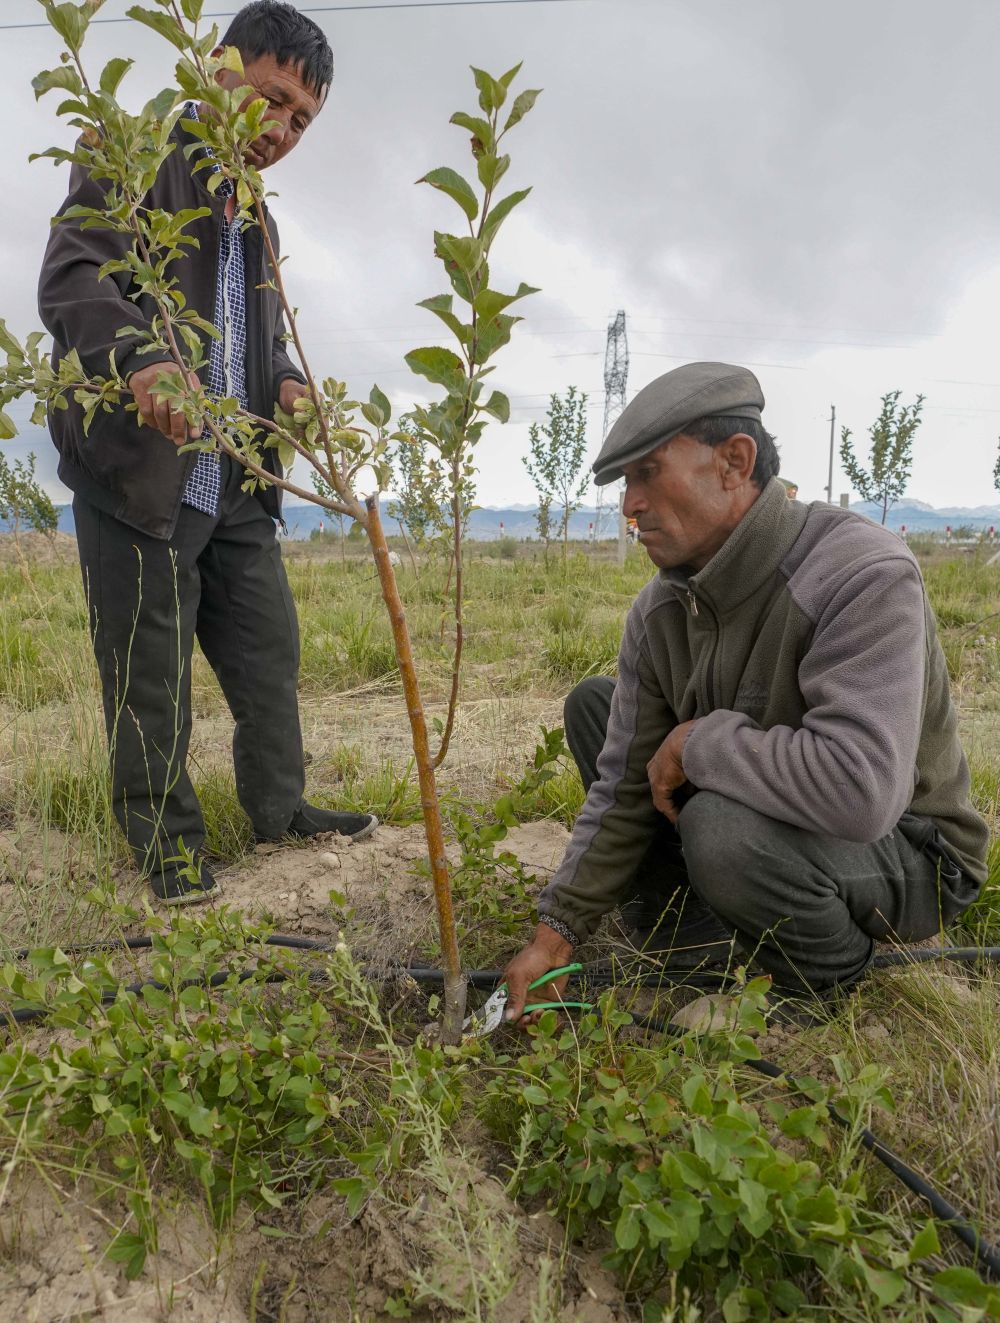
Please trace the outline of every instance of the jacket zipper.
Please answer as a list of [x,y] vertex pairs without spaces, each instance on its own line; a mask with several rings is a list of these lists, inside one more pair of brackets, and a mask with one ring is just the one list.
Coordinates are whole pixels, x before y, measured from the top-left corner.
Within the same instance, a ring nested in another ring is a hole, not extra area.
[[[705,691],[707,703],[706,712],[714,711],[715,704],[713,679],[714,675],[714,663],[718,648],[719,634],[718,619],[710,608],[709,613],[712,617],[714,624],[714,634],[713,641],[705,669]],[[689,583],[686,592],[692,616],[698,616],[700,612],[696,595],[693,586]]]

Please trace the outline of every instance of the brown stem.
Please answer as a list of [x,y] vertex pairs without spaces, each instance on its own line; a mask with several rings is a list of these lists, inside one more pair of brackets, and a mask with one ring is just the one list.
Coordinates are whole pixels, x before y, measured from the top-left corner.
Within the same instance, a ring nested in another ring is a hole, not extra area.
[[452,666],[451,683],[446,721],[440,745],[433,761],[434,769],[441,765],[448,751],[456,717],[464,639],[463,614],[463,573],[461,535],[461,494],[460,477],[453,484],[453,502],[452,506],[453,528],[453,563],[455,570],[454,614],[455,618],[455,644]]
[[366,497],[367,529],[379,577],[383,598],[389,615],[411,730],[438,917],[441,949],[444,966],[444,1010],[440,1037],[446,1045],[460,1043],[466,1002],[466,981],[461,969],[440,807],[430,753],[427,730],[404,608],[399,592],[379,514],[377,493]]

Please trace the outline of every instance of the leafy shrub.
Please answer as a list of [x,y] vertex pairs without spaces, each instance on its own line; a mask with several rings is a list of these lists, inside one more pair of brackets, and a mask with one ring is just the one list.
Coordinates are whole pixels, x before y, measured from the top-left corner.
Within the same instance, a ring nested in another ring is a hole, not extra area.
[[[544,1014],[531,1051],[518,1060],[518,1070],[497,1075],[481,1108],[489,1125],[509,1140],[520,1136],[519,1190],[524,1196],[544,1196],[565,1221],[571,1239],[592,1238],[599,1228],[612,1246],[606,1262],[645,1303],[645,1320],[674,1319],[660,1291],[664,1283],[716,1301],[726,1322],[808,1316],[809,1292],[822,1283],[824,1305],[837,1298],[858,1317],[920,1295],[918,1264],[939,1250],[936,1228],[929,1222],[908,1248],[898,1245],[888,1223],[870,1205],[857,1167],[856,1128],[873,1105],[891,1105],[879,1071],[869,1065],[853,1077],[844,1061],[833,1059],[840,1081],[834,1090],[811,1080],[803,1103],[776,1098],[754,1107],[740,1095],[738,1069],[724,1054],[747,1058],[757,1053],[746,1031],[758,1029],[766,979],[748,985],[737,1006],[737,1028],[713,1051],[687,1037],[670,1048],[649,1049],[621,1041],[617,1034],[631,1020],[607,998],[573,1027],[560,1030],[554,1012]],[[1000,1315],[1000,1292],[984,1286],[970,1269],[950,1269],[935,1278],[940,1295]],[[850,1119],[844,1146],[826,1105],[833,1097]],[[828,1178],[819,1160],[829,1164],[832,1152],[838,1170]],[[942,1320],[961,1316],[942,1310]]]

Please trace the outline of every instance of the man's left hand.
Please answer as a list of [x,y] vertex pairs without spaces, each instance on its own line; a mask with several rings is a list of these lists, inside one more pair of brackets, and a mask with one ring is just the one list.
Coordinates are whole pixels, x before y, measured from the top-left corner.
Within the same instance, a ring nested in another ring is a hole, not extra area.
[[280,384],[278,398],[278,406],[286,413],[290,415],[294,412],[294,404],[297,399],[309,395],[309,387],[291,377],[286,377]]
[[673,792],[688,781],[682,765],[684,743],[697,721],[692,720],[676,725],[647,764],[649,782],[655,807],[673,823],[677,822],[680,810],[674,803]]

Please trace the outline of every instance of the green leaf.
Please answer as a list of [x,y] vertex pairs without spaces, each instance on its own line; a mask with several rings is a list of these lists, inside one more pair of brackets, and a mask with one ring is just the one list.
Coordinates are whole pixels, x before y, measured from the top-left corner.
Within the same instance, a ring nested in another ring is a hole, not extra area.
[[529,286],[522,282],[515,293],[509,295],[491,290],[482,290],[475,299],[474,306],[477,315],[487,321],[491,320],[513,302],[539,291],[536,287]]
[[478,329],[475,359],[477,364],[485,363],[496,351],[508,343],[512,328],[521,318],[500,314],[493,318],[488,322],[481,322]]
[[917,1234],[914,1239],[907,1255],[907,1262],[911,1264],[940,1252],[940,1244],[935,1224],[929,1220]]
[[451,116],[450,123],[464,128],[472,134],[473,140],[473,155],[478,157],[485,153],[495,153],[495,140],[493,128],[486,119],[469,115],[464,112],[457,112]]
[[3,410],[0,409],[0,440],[13,440],[17,435],[17,428],[10,416]]
[[135,62],[131,59],[116,57],[108,61],[101,74],[99,85],[101,91],[112,97],[115,95],[122,79]]
[[485,71],[471,66],[474,77],[479,94],[479,103],[482,110],[486,113],[490,113],[498,109],[504,104],[507,90],[503,83],[498,81]]
[[459,341],[465,345],[467,334],[471,331],[471,327],[464,325],[452,311],[452,295],[443,294],[420,301],[416,306],[425,308],[433,312],[453,333]]
[[510,160],[509,155],[499,156],[485,153],[478,158],[477,171],[480,182],[488,190],[493,189],[509,168]]
[[236,73],[242,77],[245,73],[242,57],[237,47],[233,46],[228,46],[223,49],[223,52],[219,62],[221,67],[230,71]]
[[427,183],[451,197],[462,209],[470,221],[476,218],[479,207],[478,200],[470,184],[457,172],[447,167],[442,167],[431,171],[415,182],[420,183]]
[[637,1209],[630,1205],[623,1208],[615,1226],[614,1235],[615,1243],[619,1249],[627,1251],[634,1249],[639,1243],[641,1228]]
[[77,51],[82,43],[89,23],[89,15],[75,4],[69,3],[50,3],[45,4],[46,15],[51,25],[72,51]]
[[516,76],[522,67],[524,61],[520,61],[515,66],[502,75],[499,80],[505,89],[509,89],[510,84]]
[[934,1291],[948,1302],[974,1308],[983,1308],[988,1301],[990,1289],[973,1269],[963,1267],[950,1267],[934,1275],[931,1280]]
[[388,399],[376,384],[372,386],[369,397],[370,403],[382,414],[382,420],[379,426],[384,426],[388,422],[391,417],[391,407]]
[[659,1241],[672,1238],[676,1231],[676,1224],[673,1218],[662,1203],[652,1202],[646,1205],[643,1212],[643,1220],[651,1240],[655,1243]]
[[435,254],[448,266],[452,263],[468,277],[475,275],[482,265],[484,248],[480,239],[472,237],[460,237],[435,231]]
[[480,233],[484,244],[489,245],[500,225],[513,209],[529,195],[532,189],[528,188],[509,194],[494,206],[483,220]]
[[352,1219],[357,1216],[369,1195],[369,1185],[363,1178],[359,1177],[337,1178],[330,1183],[334,1191],[346,1199],[348,1215]]
[[179,50],[186,51],[188,44],[188,38],[176,20],[165,13],[144,9],[138,4],[126,11],[128,17],[149,27],[164,37]]
[[192,23],[196,24],[200,21],[204,3],[204,0],[181,0],[181,7],[185,17]]
[[77,96],[83,95],[84,89],[79,75],[73,67],[68,65],[61,65],[54,69],[40,72],[32,80],[31,84],[37,100],[50,90],[59,89],[70,92]]
[[863,1265],[865,1279],[869,1288],[876,1297],[881,1306],[886,1307],[891,1305],[898,1299],[905,1289],[906,1281],[902,1274],[894,1271],[874,1268],[866,1263]]
[[504,125],[503,132],[506,132],[519,122],[533,107],[538,96],[542,89],[528,89],[520,93],[515,99],[508,117]]
[[127,1232],[120,1232],[111,1243],[107,1251],[107,1257],[113,1261],[125,1264],[125,1276],[132,1281],[142,1272],[147,1252],[146,1242],[141,1236]]
[[451,351],[441,347],[424,347],[416,349],[405,355],[405,361],[413,372],[423,376],[431,381],[445,386],[450,390],[460,390],[464,388],[465,382],[464,365],[461,359]]
[[502,392],[494,391],[487,402],[481,406],[484,411],[489,413],[495,417],[502,423],[508,423],[510,414],[510,406],[509,399]]

